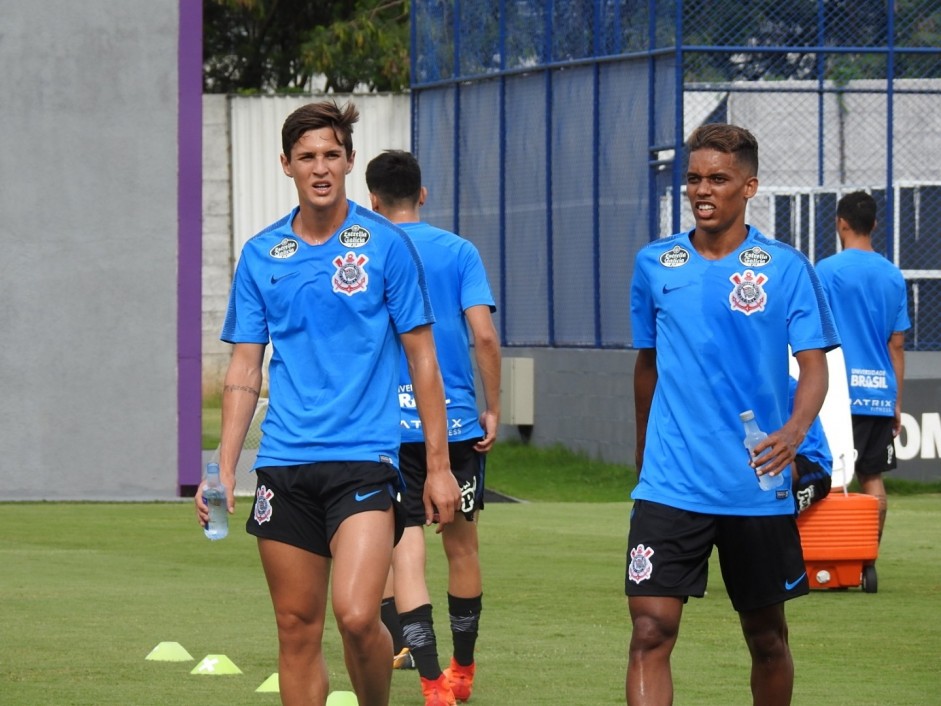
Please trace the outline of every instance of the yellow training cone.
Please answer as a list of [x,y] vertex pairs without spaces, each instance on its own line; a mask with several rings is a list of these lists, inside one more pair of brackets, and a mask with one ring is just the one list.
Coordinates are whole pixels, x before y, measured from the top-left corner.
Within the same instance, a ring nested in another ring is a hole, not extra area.
[[151,652],[146,656],[145,660],[162,661],[189,661],[194,659],[180,643],[176,642],[161,642],[151,650]]
[[196,675],[221,675],[242,674],[241,670],[225,655],[207,655],[190,673]]
[[274,673],[266,679],[256,690],[256,692],[260,692],[279,693],[279,682],[278,673]]
[[348,691],[333,691],[327,698],[326,706],[358,706],[358,701],[354,692]]

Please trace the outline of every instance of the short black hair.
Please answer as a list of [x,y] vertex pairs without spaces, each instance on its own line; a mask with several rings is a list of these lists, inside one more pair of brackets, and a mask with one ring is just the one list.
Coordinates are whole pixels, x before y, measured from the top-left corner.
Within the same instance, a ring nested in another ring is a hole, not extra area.
[[837,217],[845,220],[849,226],[855,233],[863,235],[870,235],[875,228],[877,208],[876,200],[869,194],[863,191],[856,191],[844,195],[839,201],[837,207]]
[[422,183],[421,170],[417,159],[409,152],[401,150],[386,150],[368,163],[365,175],[368,190],[388,206],[403,201],[414,203],[420,198]]

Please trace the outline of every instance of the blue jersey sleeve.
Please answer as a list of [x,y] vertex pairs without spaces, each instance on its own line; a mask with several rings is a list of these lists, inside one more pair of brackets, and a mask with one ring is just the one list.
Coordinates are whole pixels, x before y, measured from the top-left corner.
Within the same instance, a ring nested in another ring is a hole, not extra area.
[[250,263],[251,254],[247,245],[239,260],[233,280],[225,319],[220,339],[229,343],[251,343],[268,344],[269,336],[264,300],[252,276]]
[[397,331],[401,333],[409,331],[419,326],[434,323],[434,317],[423,266],[417,250],[405,231],[398,230],[394,241],[389,248],[385,277],[386,295],[390,314]]
[[631,324],[633,344],[634,349],[651,348],[656,347],[656,322],[654,312],[654,305],[650,286],[644,266],[645,250],[642,249],[635,258],[635,264],[631,287]]
[[478,250],[473,244],[465,240],[461,245],[459,256],[460,260],[461,284],[460,305],[463,312],[474,306],[488,306],[493,313],[496,309],[492,293],[483,263]]

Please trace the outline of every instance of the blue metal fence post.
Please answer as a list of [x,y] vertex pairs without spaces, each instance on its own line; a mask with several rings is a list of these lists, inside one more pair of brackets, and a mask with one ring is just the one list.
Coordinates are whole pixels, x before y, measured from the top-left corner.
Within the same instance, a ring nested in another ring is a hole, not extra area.
[[545,157],[546,173],[546,204],[547,234],[546,245],[547,267],[547,317],[548,345],[554,346],[556,342],[555,338],[554,315],[554,288],[553,283],[554,273],[553,250],[553,182],[552,175],[553,159],[552,140],[553,118],[552,104],[553,96],[552,69],[547,67],[551,64],[553,57],[552,46],[553,28],[552,3],[547,3],[548,7],[545,18],[545,39],[543,48],[544,54],[543,63],[545,67],[545,105],[546,127],[545,143],[546,153]]
[[458,79],[461,75],[461,46],[460,41],[462,28],[461,23],[461,5],[460,0],[454,0],[454,37],[453,76],[454,80],[453,87],[454,92],[453,159],[453,177],[454,191],[452,197],[453,209],[452,232],[460,233],[460,192],[461,188],[460,155],[460,127],[461,123],[460,102],[460,83]]
[[683,11],[683,0],[675,0],[675,50],[676,54],[675,81],[675,136],[676,146],[672,174],[673,199],[672,232],[679,232],[681,223],[681,190],[685,156],[684,113],[684,65],[685,61],[684,46]]
[[887,72],[886,103],[887,107],[886,120],[886,205],[885,212],[886,246],[886,257],[893,262],[896,248],[895,240],[897,236],[894,221],[894,204],[896,192],[894,181],[894,160],[893,139],[894,133],[895,61],[896,57],[895,48],[895,20],[894,3],[886,3],[887,25]]
[[[593,119],[592,123],[593,137],[592,182],[592,251],[593,259],[592,263],[594,318],[594,347],[601,347],[602,342],[601,323],[601,296],[600,233],[600,163],[601,155],[600,132],[600,86],[601,82],[600,71],[600,63],[596,60],[593,64]],[[596,59],[603,55],[602,38],[602,18],[601,7],[603,0],[595,0],[594,23],[595,27],[593,52]]]
[[499,291],[500,311],[500,329],[501,345],[507,345],[507,299],[506,276],[507,272],[506,259],[506,161],[507,139],[506,102],[506,9],[506,0],[499,0],[499,31],[500,65],[501,70],[499,100],[499,175],[498,240],[500,287]]
[[[818,90],[818,113],[817,117],[818,129],[817,168],[818,175],[817,182],[819,186],[823,186],[825,181],[824,166],[824,158],[825,142],[824,138],[825,128],[824,118],[825,102],[825,55],[818,51],[816,55],[815,67],[817,76]],[[817,0],[817,44],[819,48],[825,46],[825,25],[824,0]]]

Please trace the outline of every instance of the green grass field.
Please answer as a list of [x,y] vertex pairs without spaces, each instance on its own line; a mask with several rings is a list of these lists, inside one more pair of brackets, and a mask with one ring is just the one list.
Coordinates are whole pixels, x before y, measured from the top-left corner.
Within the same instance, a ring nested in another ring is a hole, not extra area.
[[[213,544],[203,538],[188,502],[147,504],[7,503],[0,506],[0,593],[3,597],[0,648],[0,704],[22,706],[77,705],[278,705],[277,694],[254,692],[277,669],[274,619],[253,541],[236,522],[228,539]],[[626,502],[538,502],[516,504],[492,503],[485,509],[481,529],[486,596],[478,652],[479,675],[472,703],[480,706],[621,704],[629,625],[623,595],[624,557],[629,506]],[[794,703],[865,706],[935,704],[941,696],[941,620],[937,619],[941,580],[941,494],[890,497],[890,515],[879,563],[879,593],[869,595],[859,590],[816,592],[787,606],[797,675]],[[707,597],[689,603],[674,660],[677,704],[728,706],[748,703],[748,660],[735,617],[714,567]],[[444,625],[445,568],[440,550],[429,553],[429,583],[436,601],[438,625]],[[209,654],[226,654],[244,673],[236,676],[194,676],[189,672]],[[334,625],[329,621],[325,641],[334,689],[349,689]],[[415,672],[394,673],[392,706],[421,704]],[[154,662],[144,658],[163,641],[178,641],[195,659],[190,662]],[[237,515],[244,518],[249,502],[241,498]],[[450,640],[444,632],[441,651],[446,654]],[[496,481],[503,473],[495,467],[490,476]]]

